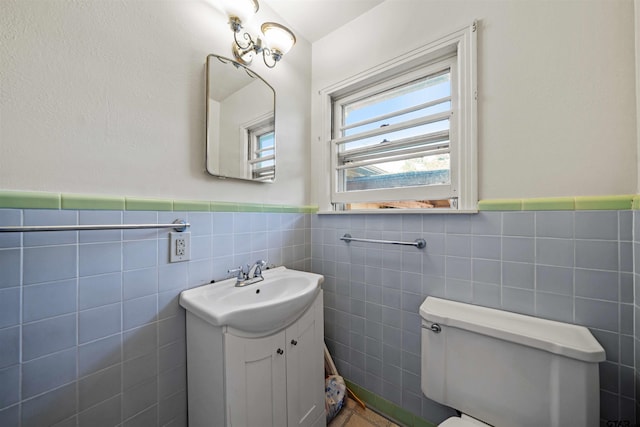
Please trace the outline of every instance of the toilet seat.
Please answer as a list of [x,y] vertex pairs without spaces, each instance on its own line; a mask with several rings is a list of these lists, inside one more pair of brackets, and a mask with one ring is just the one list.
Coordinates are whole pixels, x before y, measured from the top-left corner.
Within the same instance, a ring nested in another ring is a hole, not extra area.
[[469,416],[462,414],[461,417],[451,417],[446,420],[437,426],[439,427],[491,427],[491,426]]

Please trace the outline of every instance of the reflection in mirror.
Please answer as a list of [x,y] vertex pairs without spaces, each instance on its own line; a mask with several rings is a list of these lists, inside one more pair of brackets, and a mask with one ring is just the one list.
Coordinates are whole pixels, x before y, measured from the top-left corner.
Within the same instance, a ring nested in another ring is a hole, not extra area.
[[220,177],[241,179],[265,182],[273,182],[275,178],[276,155],[275,136],[275,91],[268,83],[255,73],[241,64],[227,58],[212,54],[207,57],[206,72],[207,76],[206,91],[207,102],[206,111],[207,120],[206,135],[206,169],[209,174]]

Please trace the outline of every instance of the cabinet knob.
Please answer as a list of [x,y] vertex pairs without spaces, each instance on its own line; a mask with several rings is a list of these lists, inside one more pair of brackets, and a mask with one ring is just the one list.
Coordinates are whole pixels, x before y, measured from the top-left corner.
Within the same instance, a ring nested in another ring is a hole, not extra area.
[[292,339],[291,342],[291,344],[295,346],[295,344],[296,346],[298,342],[294,339]]
[[277,354],[282,355],[284,352],[282,349],[278,348],[277,350]]

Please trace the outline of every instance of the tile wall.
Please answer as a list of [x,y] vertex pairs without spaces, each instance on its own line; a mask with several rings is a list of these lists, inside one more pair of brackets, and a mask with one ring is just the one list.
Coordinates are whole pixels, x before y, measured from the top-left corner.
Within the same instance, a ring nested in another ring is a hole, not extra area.
[[[438,422],[453,412],[423,397],[420,388],[420,320],[417,309],[426,296],[433,295],[588,326],[607,351],[607,361],[601,365],[601,413],[603,420],[635,420],[635,399],[640,382],[638,353],[634,359],[634,345],[640,349],[640,324],[634,328],[634,310],[640,312],[639,298],[634,299],[634,245],[639,249],[639,211],[574,211],[482,212],[476,215],[315,215],[295,213],[261,213],[0,209],[0,226],[99,223],[169,223],[181,217],[192,223],[192,261],[168,264],[168,230],[55,232],[0,234],[0,426],[186,425],[186,394],[184,313],[176,301],[181,290],[224,277],[227,269],[262,258],[276,264],[325,274],[325,337],[342,375],[361,387],[427,420]],[[358,237],[411,240],[424,236],[428,247],[422,251],[411,247],[341,242],[338,238],[346,232]]]
[[635,351],[635,361],[634,365],[635,369],[635,386],[636,408],[636,421],[640,423],[640,211],[634,211],[634,234],[633,238],[634,250],[634,272],[635,276],[634,285],[634,299],[635,321],[634,325]]
[[0,226],[144,223],[170,223],[182,217],[191,223],[191,261],[168,264],[168,230],[148,230],[17,233],[0,233],[0,426],[20,426],[186,426],[185,315],[177,302],[181,290],[226,277],[228,269],[264,258],[270,263],[300,269],[310,269],[310,215],[295,213],[248,213],[0,209]]
[[[600,365],[601,399],[601,419],[606,420],[627,420],[635,424],[634,351],[634,267],[633,244],[640,241],[633,233],[633,211],[572,211],[482,212],[476,215],[313,215],[312,220],[312,270],[325,275],[325,337],[340,372],[354,383],[431,422],[439,422],[453,412],[423,397],[420,388],[420,319],[417,307],[430,295],[588,326],[606,350],[608,360]],[[338,239],[347,231],[355,237],[411,241],[421,236],[427,240],[427,249],[353,242],[348,244]],[[639,343],[636,326],[635,343]]]

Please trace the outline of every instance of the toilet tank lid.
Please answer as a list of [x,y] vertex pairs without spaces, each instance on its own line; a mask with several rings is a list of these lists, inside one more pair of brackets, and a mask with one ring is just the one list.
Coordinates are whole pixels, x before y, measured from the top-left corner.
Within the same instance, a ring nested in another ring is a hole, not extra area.
[[536,348],[556,354],[587,362],[600,362],[605,360],[605,351],[586,327],[538,318],[495,309],[473,305],[431,297],[427,297],[420,307],[420,313],[423,319],[429,322],[458,328]]

